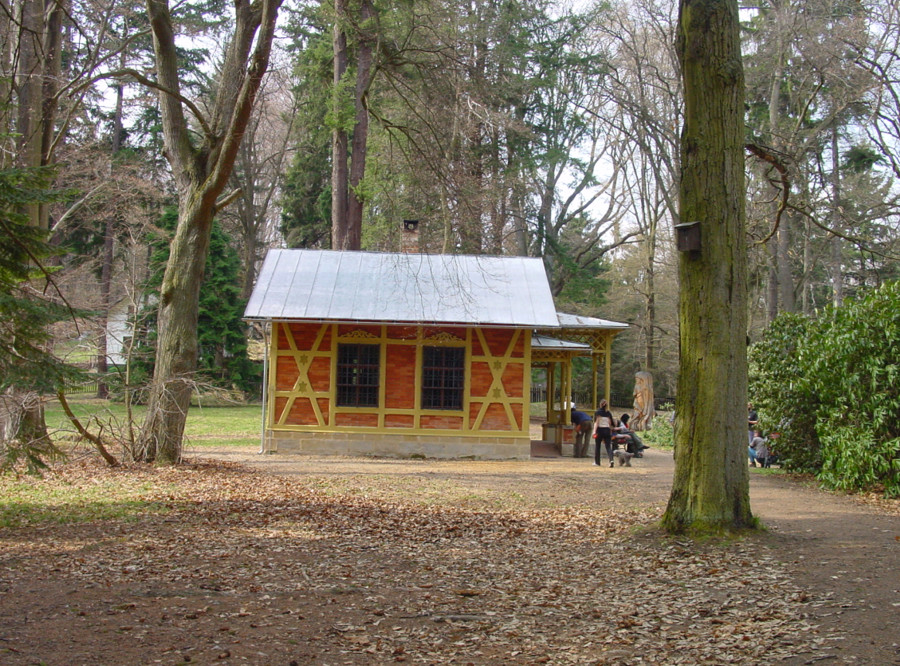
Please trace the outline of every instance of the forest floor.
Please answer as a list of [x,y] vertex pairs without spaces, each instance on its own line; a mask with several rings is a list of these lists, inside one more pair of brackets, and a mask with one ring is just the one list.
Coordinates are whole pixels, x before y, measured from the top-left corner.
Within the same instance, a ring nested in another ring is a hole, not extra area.
[[[112,516],[61,525],[46,517],[0,528],[0,664],[98,664],[550,664],[899,664],[900,656],[900,502],[830,494],[782,474],[751,470],[751,505],[766,529],[737,538],[699,543],[662,534],[655,527],[667,500],[673,472],[672,453],[652,449],[632,467],[594,467],[589,459],[536,459],[512,462],[412,460],[259,455],[249,446],[190,451],[185,465],[172,469],[136,466],[111,471],[86,454],[56,467],[43,480],[17,479],[47,496],[49,486],[71,497],[87,497],[92,489],[106,496],[128,487]],[[71,515],[92,508],[64,503],[57,510]]]

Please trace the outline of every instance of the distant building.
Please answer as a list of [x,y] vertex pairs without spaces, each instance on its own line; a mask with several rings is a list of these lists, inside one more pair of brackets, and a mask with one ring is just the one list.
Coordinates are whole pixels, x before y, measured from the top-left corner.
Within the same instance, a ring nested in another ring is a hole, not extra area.
[[[269,251],[244,316],[265,325],[268,332],[267,379],[264,447],[265,451],[438,457],[523,458],[530,457],[529,412],[532,363],[563,363],[567,369],[572,355],[602,356],[607,368],[607,395],[610,340],[628,325],[557,313],[542,261],[533,258],[290,250]],[[545,337],[534,338],[535,330],[547,335],[574,335],[575,344],[557,344]],[[562,405],[550,418],[561,419],[569,405]],[[571,395],[564,381],[562,395]]]

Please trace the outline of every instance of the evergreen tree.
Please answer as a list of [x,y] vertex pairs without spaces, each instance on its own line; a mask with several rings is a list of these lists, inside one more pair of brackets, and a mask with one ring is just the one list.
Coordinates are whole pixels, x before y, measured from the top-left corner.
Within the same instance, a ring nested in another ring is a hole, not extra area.
[[[260,376],[260,368],[248,359],[245,327],[242,317],[246,302],[240,296],[240,258],[218,223],[214,223],[211,231],[210,246],[200,290],[198,333],[197,383],[209,383],[222,388],[237,388],[243,391],[255,390]],[[138,343],[139,351],[148,352],[156,347],[156,314],[159,290],[169,253],[168,235],[173,232],[177,221],[177,211],[171,208],[165,211],[160,221],[160,228],[166,235],[152,240],[151,270],[148,292],[152,294],[149,311],[142,312],[138,320],[144,322]],[[135,369],[139,377],[149,377],[153,371],[152,353],[139,353]]]
[[75,315],[67,306],[48,298],[49,274],[40,264],[51,252],[47,239],[47,232],[31,225],[27,212],[29,206],[48,203],[54,197],[48,186],[54,175],[46,168],[0,169],[0,467],[10,466],[23,459],[31,472],[44,466],[43,458],[58,452],[47,436],[42,417],[40,393],[59,391],[67,381],[80,378],[81,372],[57,359],[48,349],[50,324]]

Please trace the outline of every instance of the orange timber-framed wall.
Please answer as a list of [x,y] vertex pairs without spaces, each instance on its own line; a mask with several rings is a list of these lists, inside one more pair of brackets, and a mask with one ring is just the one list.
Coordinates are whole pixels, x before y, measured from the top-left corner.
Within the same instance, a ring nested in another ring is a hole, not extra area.
[[[326,453],[365,453],[395,455],[423,454],[431,456],[528,457],[530,450],[529,423],[531,331],[526,329],[374,324],[370,325],[273,321],[270,346],[265,448],[269,451],[292,450]],[[336,404],[336,369],[337,347],[341,343],[377,344],[380,349],[378,407],[341,407]],[[422,409],[422,350],[428,346],[452,346],[465,348],[465,381],[462,410]]]

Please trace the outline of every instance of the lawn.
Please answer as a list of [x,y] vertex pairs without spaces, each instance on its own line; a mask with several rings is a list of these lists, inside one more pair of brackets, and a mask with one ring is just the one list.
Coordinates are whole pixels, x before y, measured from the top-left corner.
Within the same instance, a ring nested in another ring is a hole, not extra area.
[[[217,407],[198,406],[192,407],[188,414],[185,434],[187,447],[243,445],[259,443],[262,417],[260,404],[216,406]],[[93,432],[97,432],[98,424],[102,424],[105,432],[115,429],[122,429],[127,420],[124,403],[85,398],[69,400],[73,413]],[[59,403],[53,400],[46,407],[47,426],[61,438],[74,431]],[[139,426],[145,412],[144,406],[135,406],[133,415]]]

